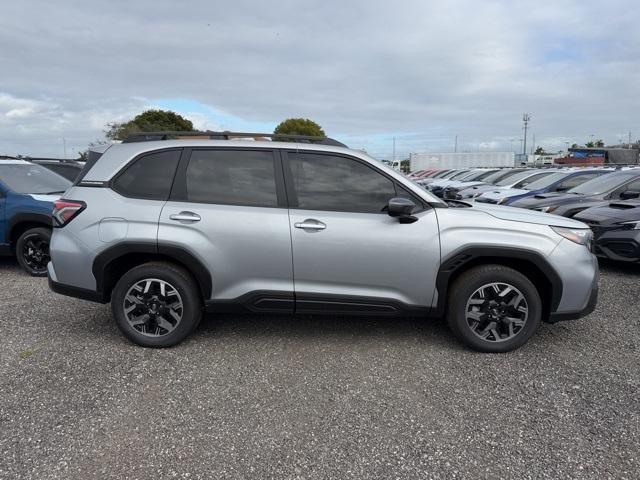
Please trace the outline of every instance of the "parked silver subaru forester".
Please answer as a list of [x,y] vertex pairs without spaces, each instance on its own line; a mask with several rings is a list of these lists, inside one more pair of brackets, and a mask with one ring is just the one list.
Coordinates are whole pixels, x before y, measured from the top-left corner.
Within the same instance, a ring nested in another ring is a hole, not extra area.
[[408,179],[361,152],[338,146],[331,139],[295,138],[295,142],[265,141],[235,141],[239,134],[210,134],[208,139],[176,138],[176,134],[144,134],[108,148],[100,157],[91,159],[76,182],[55,205],[49,280],[51,288],[58,293],[110,304],[119,329],[136,344],[161,348],[177,344],[195,330],[204,312],[263,312],[268,313],[445,316],[453,332],[469,347],[486,352],[506,352],[525,344],[541,323],[582,317],[592,311],[596,305],[598,265],[590,250],[591,232],[583,223],[561,217],[509,207],[441,201]]

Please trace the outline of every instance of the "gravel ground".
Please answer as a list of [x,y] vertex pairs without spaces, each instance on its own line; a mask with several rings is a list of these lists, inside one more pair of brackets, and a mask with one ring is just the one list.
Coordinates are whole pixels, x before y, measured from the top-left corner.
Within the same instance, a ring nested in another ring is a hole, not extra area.
[[110,317],[109,307],[55,295],[47,290],[46,280],[27,277],[11,261],[0,262],[0,339],[0,478],[55,478],[337,478],[638,478],[640,467],[640,330],[639,267],[603,266],[598,310],[586,319],[543,327],[527,346],[507,355],[486,355],[467,351],[452,339],[443,323],[434,321],[381,319],[262,317],[215,317],[206,319],[193,337],[174,349],[151,350],[133,346],[122,337]]

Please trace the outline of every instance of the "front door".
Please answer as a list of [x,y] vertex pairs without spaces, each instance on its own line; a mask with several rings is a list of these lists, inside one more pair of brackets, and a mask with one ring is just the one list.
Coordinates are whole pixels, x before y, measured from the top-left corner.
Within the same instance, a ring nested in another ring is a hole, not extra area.
[[402,224],[382,211],[393,196],[412,196],[391,178],[361,159],[333,154],[300,151],[288,153],[284,163],[288,197],[291,207],[289,212],[293,252],[296,312],[309,312],[326,310],[342,312],[387,313],[417,307],[429,307],[432,302],[440,256],[438,228],[434,210],[426,206],[418,208],[414,215],[419,218],[415,223]]

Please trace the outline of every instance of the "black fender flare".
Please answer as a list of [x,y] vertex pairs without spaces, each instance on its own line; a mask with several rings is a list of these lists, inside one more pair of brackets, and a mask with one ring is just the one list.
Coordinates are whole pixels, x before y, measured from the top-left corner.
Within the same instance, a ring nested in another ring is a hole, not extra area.
[[163,258],[173,259],[177,262],[185,266],[195,278],[200,288],[204,301],[208,300],[211,296],[212,292],[212,278],[207,268],[194,255],[184,248],[173,245],[153,242],[121,242],[106,249],[96,256],[93,262],[92,268],[92,272],[96,280],[96,291],[102,294],[106,300],[109,296],[108,292],[105,292],[105,275],[110,264],[126,255],[136,254],[147,255],[156,255]]
[[53,223],[51,215],[47,215],[42,213],[28,212],[23,213],[19,213],[12,216],[8,223],[7,236],[8,239],[12,238],[12,235],[15,228],[17,226],[24,223],[33,223],[40,224],[45,227],[52,229],[53,227]]
[[442,261],[436,277],[436,286],[438,294],[436,312],[441,315],[445,312],[449,284],[452,277],[456,274],[475,264],[490,263],[500,263],[509,267],[509,260],[524,261],[533,264],[551,285],[551,298],[548,299],[550,312],[556,311],[562,297],[563,289],[562,281],[558,274],[543,255],[534,251],[518,247],[486,246],[467,246],[453,252]]

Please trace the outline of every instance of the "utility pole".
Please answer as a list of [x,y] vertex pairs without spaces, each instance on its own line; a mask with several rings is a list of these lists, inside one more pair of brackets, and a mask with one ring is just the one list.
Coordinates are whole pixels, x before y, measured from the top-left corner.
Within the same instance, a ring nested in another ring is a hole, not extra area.
[[458,136],[456,133],[455,137],[454,152],[455,153],[457,152],[458,140]]
[[628,148],[631,149],[631,131],[629,131],[628,134],[628,140],[629,140],[628,144]]
[[523,150],[523,154],[526,155],[527,134],[528,124],[530,120],[530,116],[528,113],[524,113],[523,115],[524,129],[524,135]]
[[395,163],[396,153],[396,149],[395,142],[396,140],[394,135],[393,140],[393,146],[392,161],[392,166],[394,161]]
[[533,137],[532,140],[531,152],[532,154],[534,153],[535,145],[535,133],[531,136]]
[[66,160],[67,156],[66,145],[66,140],[64,136],[63,139],[63,149],[64,157]]

